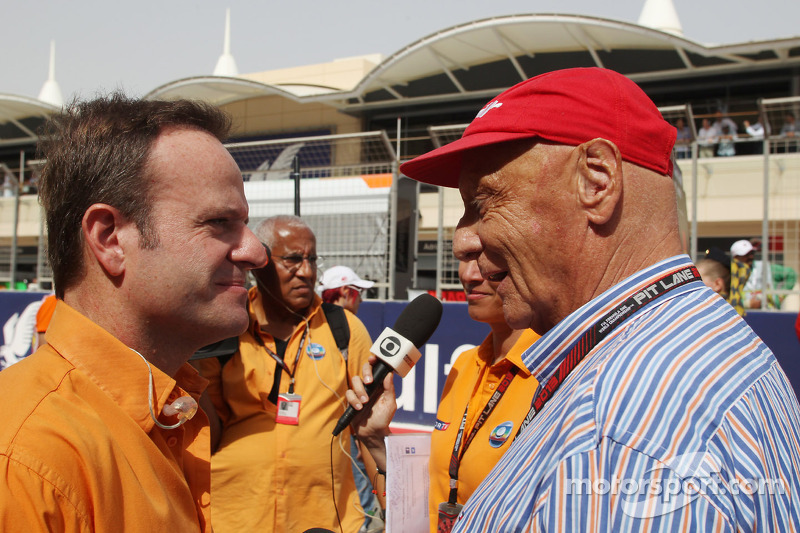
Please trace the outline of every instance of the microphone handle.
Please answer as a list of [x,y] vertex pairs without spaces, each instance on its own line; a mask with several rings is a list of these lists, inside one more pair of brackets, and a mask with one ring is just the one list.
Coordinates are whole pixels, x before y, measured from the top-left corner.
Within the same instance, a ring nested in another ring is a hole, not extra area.
[[[393,370],[391,366],[379,359],[373,367],[373,380],[371,384],[366,385],[365,389],[369,398],[365,406],[370,405],[381,390],[384,379]],[[352,420],[358,412],[352,406],[348,406],[344,413],[339,419],[333,433],[333,437],[338,436],[341,431],[350,424]]]

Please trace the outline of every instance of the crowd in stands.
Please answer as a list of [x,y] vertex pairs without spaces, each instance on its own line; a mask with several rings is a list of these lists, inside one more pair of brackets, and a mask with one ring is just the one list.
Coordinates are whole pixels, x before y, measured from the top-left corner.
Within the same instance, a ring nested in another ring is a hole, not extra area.
[[[736,155],[755,154],[763,154],[763,141],[767,131],[762,114],[758,115],[754,122],[747,119],[743,120],[741,125],[722,112],[717,112],[713,115],[701,117],[697,129],[696,139],[698,146],[698,158],[727,157]],[[772,150],[778,153],[797,152],[800,139],[800,129],[792,112],[784,112],[781,118],[780,128],[773,129],[776,133],[777,141]],[[691,129],[683,117],[679,117],[672,122],[677,129],[676,154],[678,159],[691,159],[691,144],[694,139]]]

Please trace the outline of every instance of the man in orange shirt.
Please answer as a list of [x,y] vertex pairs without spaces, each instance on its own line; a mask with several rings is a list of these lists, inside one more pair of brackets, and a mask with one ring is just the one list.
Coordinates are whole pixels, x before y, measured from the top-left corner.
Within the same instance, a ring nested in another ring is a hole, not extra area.
[[186,362],[198,348],[244,331],[247,325],[245,273],[266,263],[266,250],[247,227],[248,210],[239,169],[220,141],[228,132],[229,119],[216,108],[199,103],[140,101],[118,94],[88,102],[76,103],[51,121],[42,141],[47,163],[40,179],[40,200],[46,212],[49,255],[58,302],[47,332],[47,344],[25,360],[0,373],[4,419],[0,429],[0,531],[210,531],[210,455],[208,418],[197,410],[197,399],[207,383]]
[[316,254],[316,236],[301,218],[286,214],[267,218],[255,228],[256,235],[273,251],[269,265],[254,272],[258,284],[249,291],[250,327],[239,337],[238,350],[228,361],[214,357],[197,361],[203,376],[209,380],[208,395],[222,424],[219,442],[212,460],[212,519],[215,533],[260,531],[295,533],[317,526],[347,533],[356,533],[364,521],[351,466],[349,428],[334,439],[330,434],[345,409],[344,395],[351,377],[357,374],[369,356],[372,342],[363,323],[353,314],[338,307],[350,333],[347,348],[340,351],[334,332],[333,310],[327,310],[314,290],[320,258]]

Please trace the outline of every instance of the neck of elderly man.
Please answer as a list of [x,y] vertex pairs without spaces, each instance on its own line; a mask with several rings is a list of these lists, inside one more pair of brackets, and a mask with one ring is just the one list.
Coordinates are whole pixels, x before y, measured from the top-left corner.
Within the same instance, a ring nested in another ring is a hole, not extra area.
[[636,272],[665,258],[684,253],[679,233],[676,197],[672,178],[622,160],[619,148],[612,142],[599,138],[574,146],[527,140],[507,142],[468,151],[463,156],[459,186],[466,208],[454,239],[454,251],[460,260],[476,259],[484,276],[505,276],[497,291],[504,300],[504,315],[513,328],[529,327],[542,334],[584,304]]

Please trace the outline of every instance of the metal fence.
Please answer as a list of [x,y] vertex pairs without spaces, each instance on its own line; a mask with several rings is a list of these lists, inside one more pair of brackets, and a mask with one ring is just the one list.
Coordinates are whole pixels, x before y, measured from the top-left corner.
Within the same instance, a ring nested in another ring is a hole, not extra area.
[[396,172],[396,155],[385,132],[367,132],[357,134],[320,136],[229,144],[228,149],[241,168],[245,182],[245,192],[250,208],[251,226],[255,227],[264,218],[279,214],[299,214],[309,225],[317,237],[317,253],[325,259],[321,271],[336,264],[349,266],[363,278],[376,281],[377,297],[391,298],[393,253],[393,188]]
[[[370,296],[388,299],[393,297],[396,234],[398,173],[395,149],[385,131],[342,135],[320,136],[230,144],[226,146],[242,169],[253,226],[268,215],[299,213],[317,234],[318,251],[328,267],[338,264],[348,265],[363,277],[374,280],[379,290]],[[661,108],[665,119],[678,126],[681,119],[690,132],[675,148],[676,163],[682,171],[685,200],[687,247],[695,259],[702,255],[705,241],[715,238],[759,238],[764,243],[762,256],[755,258],[769,266],[758,273],[766,290],[760,295],[765,308],[776,298],[783,309],[800,309],[800,291],[773,275],[776,270],[800,270],[800,137],[792,135],[786,124],[800,111],[800,97],[762,100],[753,118],[764,126],[764,138],[753,135],[736,139],[735,143],[750,143],[750,155],[732,157],[700,156],[701,145],[690,105]],[[419,196],[418,205],[433,206],[417,233],[436,234],[436,291],[460,289],[457,272],[458,263],[452,254],[452,237],[461,208],[457,191],[427,188]],[[427,132],[437,148],[460,137],[468,124],[430,127]],[[38,239],[38,279],[47,281],[49,274],[44,257],[44,239]],[[0,275],[15,263],[10,247],[7,252],[0,250]]]

